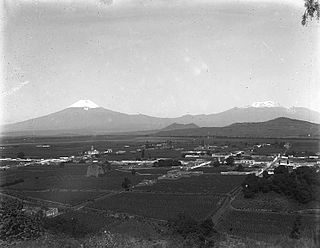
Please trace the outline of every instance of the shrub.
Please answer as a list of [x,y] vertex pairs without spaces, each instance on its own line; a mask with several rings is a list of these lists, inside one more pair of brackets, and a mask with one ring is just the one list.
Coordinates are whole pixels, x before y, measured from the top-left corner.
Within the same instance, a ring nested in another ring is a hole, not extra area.
[[[196,244],[201,247],[205,244],[211,243],[213,241],[209,239],[212,235],[213,234],[218,232],[214,229],[214,227],[213,223],[211,219],[207,219],[201,222],[199,222],[195,220],[189,216],[183,213],[179,213],[177,217],[173,219],[168,222],[168,226],[173,233],[174,234],[178,234],[182,236],[186,241],[187,243],[191,243],[194,245]],[[198,247],[196,246],[191,246],[194,247]]]
[[39,237],[43,231],[43,214],[40,212],[32,216],[28,215],[23,211],[23,207],[22,203],[16,200],[7,200],[0,203],[0,239],[6,241],[26,240]]
[[131,181],[126,177],[125,177],[123,182],[122,183],[122,188],[124,188],[127,192],[131,187]]
[[156,167],[166,167],[177,166],[181,166],[181,162],[179,160],[169,159],[161,159],[157,161],[156,161],[153,166]]
[[61,215],[54,218],[46,219],[44,223],[45,230],[46,229],[57,234],[64,234],[75,238],[84,237],[87,233],[88,235],[89,231],[87,227],[76,218],[68,218],[64,216]]
[[18,152],[17,157],[17,158],[24,159],[25,158],[25,154],[22,152]]

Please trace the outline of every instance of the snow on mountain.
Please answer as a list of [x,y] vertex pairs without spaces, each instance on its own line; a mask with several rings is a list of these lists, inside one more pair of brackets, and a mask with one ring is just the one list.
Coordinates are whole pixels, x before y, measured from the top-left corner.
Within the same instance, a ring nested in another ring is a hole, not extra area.
[[80,100],[74,103],[75,104],[70,105],[70,108],[84,108],[82,109],[86,110],[94,108],[98,108],[99,106],[90,100]]
[[137,114],[128,114],[117,112],[101,107],[89,100],[81,100],[60,111],[36,118],[16,123],[5,125],[2,127],[3,133],[9,133],[19,135],[25,135],[29,134],[36,135],[44,135],[64,133],[81,134],[103,134],[119,132],[143,131],[164,129],[169,126],[172,129],[181,129],[181,127],[186,127],[190,128],[190,124],[202,127],[221,127],[236,123],[244,123],[263,122],[282,117],[316,123],[320,123],[320,113],[309,109],[300,107],[286,108],[280,106],[271,101],[254,103],[250,107],[234,108],[218,113],[213,114],[187,115],[175,118],[161,118]]
[[248,106],[246,106],[246,108],[250,107],[259,108],[267,108],[280,107],[280,104],[276,103],[273,101],[264,101],[260,102],[255,102]]

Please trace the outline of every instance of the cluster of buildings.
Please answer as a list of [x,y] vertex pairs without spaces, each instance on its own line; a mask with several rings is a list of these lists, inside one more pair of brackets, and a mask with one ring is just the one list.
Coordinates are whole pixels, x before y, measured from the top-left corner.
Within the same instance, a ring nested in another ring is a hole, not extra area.
[[176,169],[174,169],[169,171],[168,170],[167,174],[163,175],[159,177],[158,176],[158,180],[176,180],[184,177],[197,176],[201,175],[204,173],[201,171],[192,171]]
[[22,209],[22,211],[28,215],[33,216],[39,214],[39,213],[43,215],[44,217],[51,218],[58,216],[61,212],[60,213],[57,207],[43,207],[38,206],[24,205]]

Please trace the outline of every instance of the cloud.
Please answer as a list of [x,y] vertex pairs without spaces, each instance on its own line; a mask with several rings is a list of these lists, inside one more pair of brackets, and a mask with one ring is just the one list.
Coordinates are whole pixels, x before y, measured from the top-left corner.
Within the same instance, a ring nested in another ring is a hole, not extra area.
[[195,66],[194,68],[193,66],[193,74],[196,76],[200,75],[202,71],[201,72],[201,68]]
[[191,61],[191,58],[189,56],[185,56],[184,59],[186,63],[187,61],[187,63]]
[[1,96],[6,97],[11,95],[22,89],[24,86],[30,83],[30,81],[27,81],[23,82],[14,87],[7,91],[1,93]]
[[201,62],[199,65],[193,66],[192,70],[194,75],[197,76],[203,73],[204,72],[209,72],[209,68],[207,64],[205,62]]

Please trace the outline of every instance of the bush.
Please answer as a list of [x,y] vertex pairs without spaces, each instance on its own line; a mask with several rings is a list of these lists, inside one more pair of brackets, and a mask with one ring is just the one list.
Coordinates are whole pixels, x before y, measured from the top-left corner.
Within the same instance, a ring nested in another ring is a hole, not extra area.
[[195,220],[189,216],[183,213],[179,213],[177,217],[173,219],[168,222],[168,225],[173,234],[178,234],[182,236],[186,241],[190,243],[196,244],[201,247],[209,241],[210,241],[210,236],[215,233],[217,233],[217,232],[214,228],[214,227],[213,223],[211,219],[207,219],[201,222],[199,222]]
[[124,188],[127,192],[131,187],[131,181],[126,177],[125,177],[123,182],[122,183],[122,188]]
[[242,185],[244,195],[246,198],[250,198],[254,197],[255,193],[257,193],[259,190],[259,178],[257,177],[253,174],[248,174],[250,175],[247,175],[244,181],[241,185]]
[[46,219],[44,223],[45,230],[46,229],[57,234],[63,234],[76,238],[83,237],[87,234],[89,233],[89,229],[82,223],[76,218],[68,218],[64,216],[61,215],[54,218]]
[[17,157],[17,158],[24,159],[25,158],[25,154],[22,152],[18,152]]
[[157,161],[156,161],[153,166],[156,167],[166,167],[177,166],[181,166],[181,162],[179,160],[169,159],[161,159]]
[[23,207],[22,203],[16,200],[7,200],[0,203],[0,239],[6,241],[26,240],[36,238],[42,234],[43,230],[43,214],[40,212],[32,216],[28,215],[23,211]]
[[226,164],[230,166],[234,165],[234,157],[233,156],[229,156],[226,160]]

